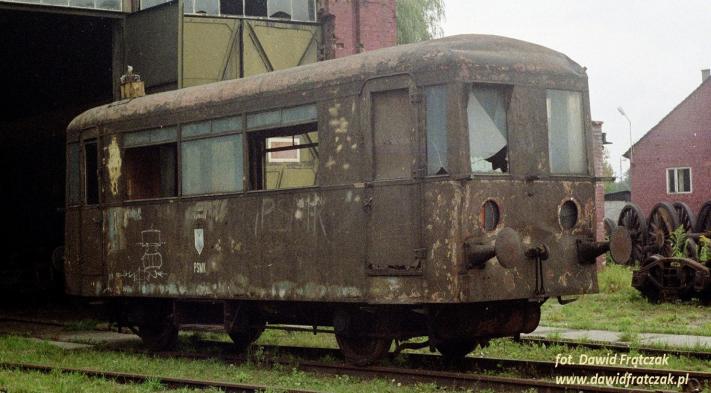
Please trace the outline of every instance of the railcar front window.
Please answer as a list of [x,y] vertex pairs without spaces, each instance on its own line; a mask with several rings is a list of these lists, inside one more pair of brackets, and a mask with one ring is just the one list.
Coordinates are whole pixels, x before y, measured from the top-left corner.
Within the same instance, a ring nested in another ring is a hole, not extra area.
[[582,113],[582,96],[581,92],[558,90],[547,90],[548,147],[551,173],[558,174],[583,174],[588,173]]
[[425,88],[426,121],[427,139],[427,175],[439,175],[447,173],[448,163],[447,119],[447,88],[443,85]]
[[177,127],[168,127],[126,134],[124,138],[124,155],[123,159],[125,167],[126,183],[126,199],[131,200],[177,196]]
[[508,172],[508,146],[507,114],[511,88],[506,86],[490,86],[474,85],[469,92],[467,110],[471,172]]

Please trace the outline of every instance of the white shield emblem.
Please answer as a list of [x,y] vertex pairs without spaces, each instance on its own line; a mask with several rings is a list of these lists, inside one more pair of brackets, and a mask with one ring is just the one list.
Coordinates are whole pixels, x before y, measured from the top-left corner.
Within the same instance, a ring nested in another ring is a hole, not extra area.
[[198,228],[194,229],[194,245],[199,255],[202,253],[204,246],[204,233],[202,228]]

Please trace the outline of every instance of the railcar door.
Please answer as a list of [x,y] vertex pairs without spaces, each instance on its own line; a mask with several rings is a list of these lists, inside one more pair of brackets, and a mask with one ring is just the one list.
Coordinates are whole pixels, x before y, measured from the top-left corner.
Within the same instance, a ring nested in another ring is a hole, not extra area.
[[418,115],[420,102],[418,90],[408,75],[368,81],[364,89],[363,98],[368,118],[363,120],[367,130],[368,151],[372,152],[371,173],[366,202],[367,224],[367,270],[370,275],[421,275],[424,261],[420,225],[421,178],[420,139]]
[[82,282],[81,295],[98,295],[102,287],[101,283],[104,278],[102,236],[103,227],[102,213],[100,207],[100,192],[101,188],[100,171],[100,152],[96,129],[86,133],[81,142],[82,150],[82,173],[83,205],[81,210],[80,251],[80,259]]

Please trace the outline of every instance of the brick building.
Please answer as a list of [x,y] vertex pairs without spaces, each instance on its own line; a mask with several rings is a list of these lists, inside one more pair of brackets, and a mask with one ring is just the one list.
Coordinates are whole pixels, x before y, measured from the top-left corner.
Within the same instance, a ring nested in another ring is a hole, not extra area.
[[335,52],[335,57],[341,57],[365,51],[396,45],[397,39],[396,4],[395,0],[323,0],[321,4],[323,14],[334,16],[333,44]]
[[643,212],[647,215],[656,203],[664,201],[670,202],[679,201],[687,203],[696,214],[704,202],[711,199],[711,81],[708,70],[702,70],[702,83],[696,89],[625,153],[625,157],[631,158],[631,197],[633,202],[639,205]]

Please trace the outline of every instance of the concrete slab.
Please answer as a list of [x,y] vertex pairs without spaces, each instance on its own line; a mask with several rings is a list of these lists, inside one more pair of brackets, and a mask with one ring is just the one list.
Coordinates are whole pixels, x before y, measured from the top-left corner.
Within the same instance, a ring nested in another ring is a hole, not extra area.
[[[556,338],[574,340],[586,340],[611,343],[627,343],[621,339],[626,335],[620,332],[596,330],[572,329],[540,326],[534,332],[527,334],[522,334],[522,337]],[[679,348],[690,349],[695,349],[704,348],[711,349],[711,337],[703,336],[682,335],[650,333],[641,333],[633,336],[642,344],[651,345],[660,345]]]
[[639,334],[640,343],[644,344],[665,345],[674,347],[703,348],[711,349],[711,337],[702,336],[680,335],[658,334],[647,334]]
[[84,349],[93,347],[93,345],[77,343],[61,341],[47,340],[36,338],[28,338],[28,340],[36,342],[41,342],[49,344],[58,347],[62,349],[69,350]]
[[66,332],[59,334],[55,337],[56,340],[82,343],[94,344],[117,345],[140,343],[141,341],[138,336],[131,334],[126,334],[108,331],[79,331],[75,332]]

